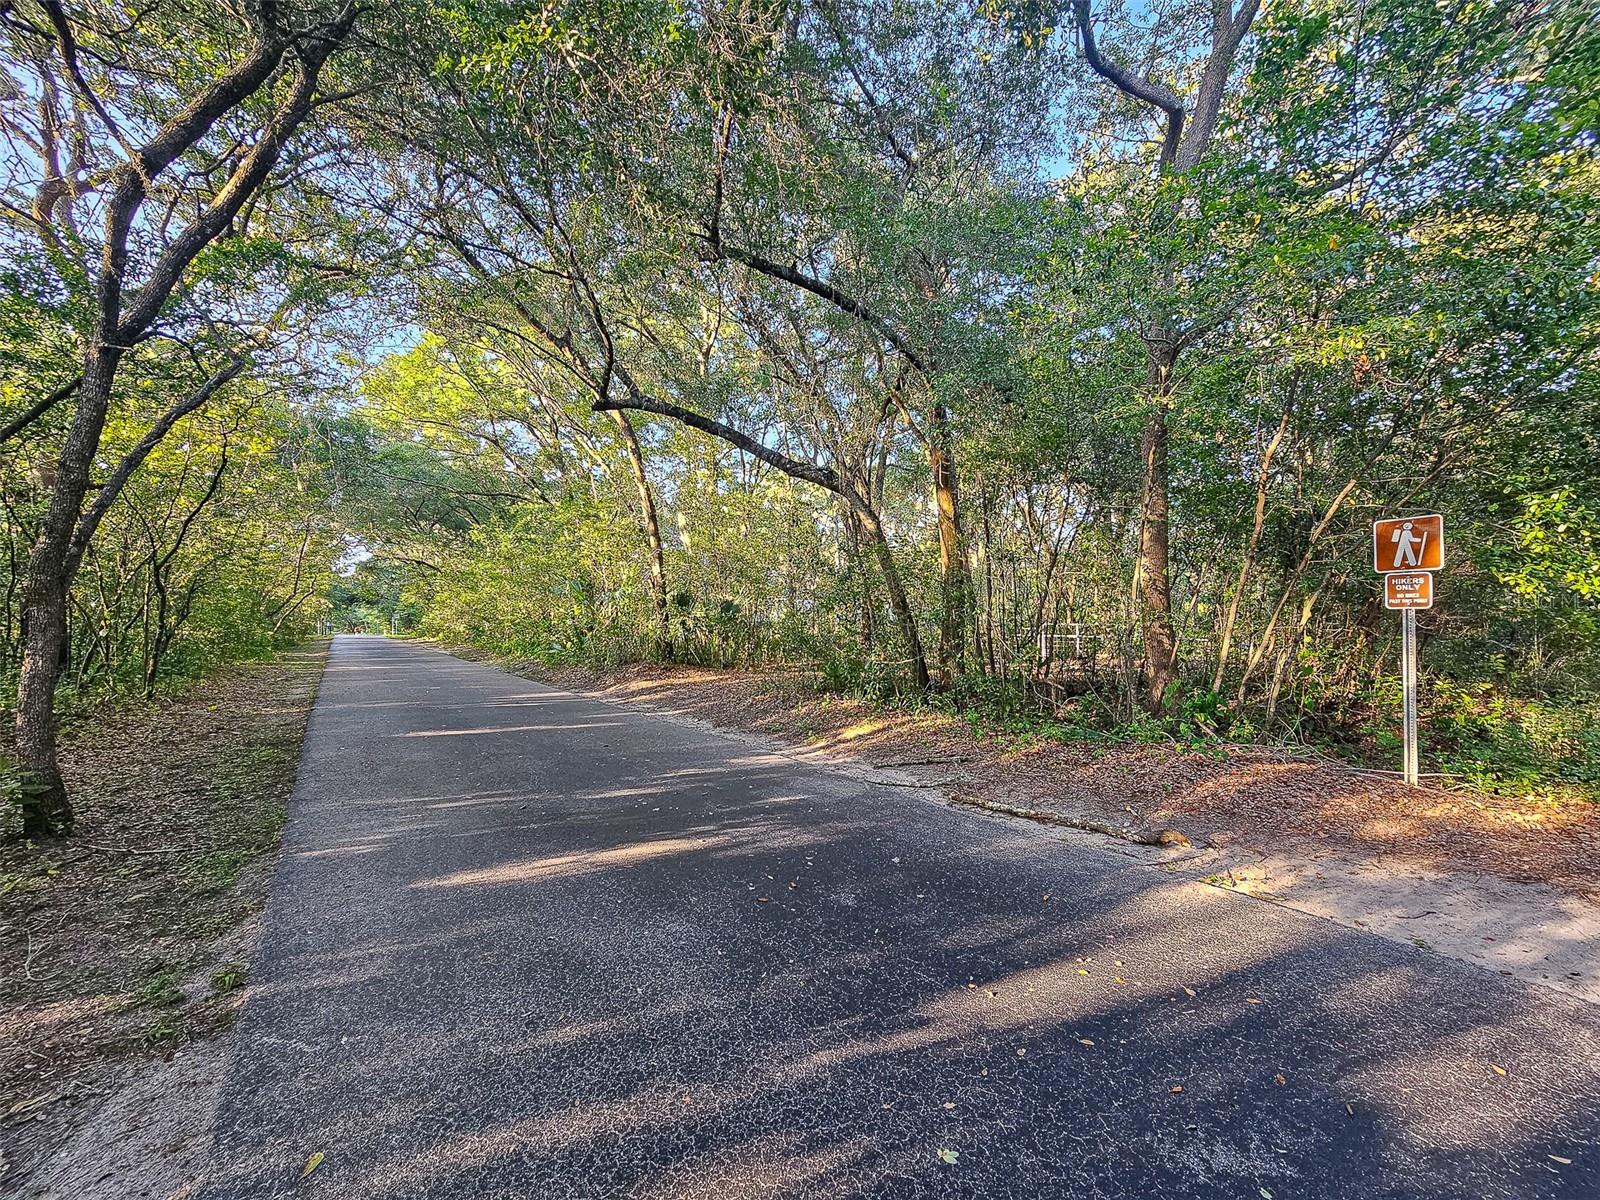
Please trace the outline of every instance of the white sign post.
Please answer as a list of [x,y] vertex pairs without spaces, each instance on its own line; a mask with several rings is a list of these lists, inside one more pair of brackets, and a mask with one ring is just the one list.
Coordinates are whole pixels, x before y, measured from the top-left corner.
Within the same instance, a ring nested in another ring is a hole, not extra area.
[[1442,568],[1444,547],[1443,517],[1439,514],[1374,521],[1374,569],[1385,577],[1385,607],[1402,612],[1402,687],[1403,775],[1407,785],[1418,786],[1419,777],[1417,693],[1418,665],[1416,634],[1416,611],[1433,607],[1433,572]]

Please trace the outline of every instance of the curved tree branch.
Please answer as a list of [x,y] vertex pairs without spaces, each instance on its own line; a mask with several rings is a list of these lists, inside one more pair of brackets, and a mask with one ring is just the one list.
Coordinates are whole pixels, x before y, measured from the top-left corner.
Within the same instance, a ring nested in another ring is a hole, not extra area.
[[73,576],[100,523],[132,475],[179,420],[200,408],[224,386],[238,376],[246,366],[246,360],[236,354],[229,363],[192,393],[168,409],[137,444],[125,454],[105,483],[101,486],[93,504],[85,511],[74,531],[68,547],[66,572],[69,579]]
[[0,443],[6,442],[31,425],[57,404],[73,394],[81,385],[82,375],[52,391],[0,429]]
[[722,242],[719,237],[707,237],[709,252],[714,258],[726,258],[740,263],[761,274],[783,281],[825,300],[841,310],[857,318],[877,332],[923,376],[930,372],[924,357],[888,319],[844,291],[793,266],[785,266],[755,253]]

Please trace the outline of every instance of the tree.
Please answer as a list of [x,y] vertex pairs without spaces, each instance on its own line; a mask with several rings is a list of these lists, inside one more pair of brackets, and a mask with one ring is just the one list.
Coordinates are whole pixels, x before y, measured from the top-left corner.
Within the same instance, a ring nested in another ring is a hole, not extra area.
[[[55,465],[49,504],[28,561],[24,591],[26,643],[18,687],[17,748],[23,774],[25,832],[33,836],[69,830],[73,813],[55,760],[54,695],[66,652],[68,593],[97,526],[127,480],[170,429],[235,379],[245,365],[241,346],[199,386],[170,407],[112,470],[86,509],[92,473],[122,363],[142,341],[161,333],[170,302],[194,283],[194,268],[203,251],[232,229],[271,176],[289,140],[313,112],[324,66],[350,35],[360,11],[353,2],[299,21],[269,2],[250,6],[241,23],[211,20],[137,23],[127,33],[111,11],[70,14],[58,0],[42,0],[36,15],[20,14],[6,26],[11,61],[34,75],[35,86],[18,92],[40,96],[37,119],[25,126],[14,112],[7,126],[29,140],[39,167],[30,207],[8,206],[14,220],[28,226],[43,248],[81,272],[89,302],[71,421]],[[242,51],[216,56],[216,69],[176,91],[124,83],[145,74],[146,58],[195,47],[194,39],[243,35]],[[80,229],[76,211],[91,205],[101,218],[98,237]],[[175,219],[184,199],[196,205],[197,215],[183,225]],[[167,200],[165,215],[147,213],[151,199]],[[180,161],[192,168],[179,177],[171,172]]]
[[[1141,335],[1145,348],[1145,411],[1140,438],[1143,483],[1140,504],[1139,576],[1144,607],[1145,699],[1152,711],[1160,711],[1177,676],[1177,644],[1173,626],[1170,554],[1169,411],[1173,403],[1179,356],[1199,331],[1181,321],[1172,297],[1176,264],[1158,259],[1150,284],[1147,315]],[[1212,0],[1208,50],[1204,55],[1192,101],[1186,101],[1170,86],[1125,67],[1101,51],[1089,0],[1073,0],[1073,14],[1085,59],[1094,71],[1126,95],[1159,112],[1160,148],[1156,162],[1158,189],[1168,176],[1183,176],[1197,165],[1211,146],[1238,50],[1257,13],[1258,1]],[[1158,228],[1170,220],[1174,201],[1168,195],[1154,206],[1151,224]]]

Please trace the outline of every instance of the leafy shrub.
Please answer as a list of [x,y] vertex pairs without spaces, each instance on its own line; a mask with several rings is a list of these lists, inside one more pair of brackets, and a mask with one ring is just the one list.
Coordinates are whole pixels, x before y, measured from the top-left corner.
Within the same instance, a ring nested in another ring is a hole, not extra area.
[[1600,702],[1557,703],[1507,697],[1486,685],[1463,686],[1439,679],[1431,686],[1422,731],[1423,752],[1447,773],[1455,774],[1486,790],[1528,794],[1555,789],[1574,790],[1593,799],[1600,799]]

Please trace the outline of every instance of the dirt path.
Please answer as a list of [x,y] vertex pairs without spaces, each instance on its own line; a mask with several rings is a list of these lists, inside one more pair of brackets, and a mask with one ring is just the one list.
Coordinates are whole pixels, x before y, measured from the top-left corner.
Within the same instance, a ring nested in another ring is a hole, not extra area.
[[[120,1107],[135,1125],[152,1119],[150,1096],[131,1104],[128,1096],[149,1092],[151,1064],[177,1064],[156,1074],[189,1096],[207,1073],[188,1069],[208,1054],[205,1038],[229,1025],[252,953],[255,917],[263,901],[305,727],[327,648],[321,643],[309,650],[227,670],[183,698],[104,711],[64,732],[61,761],[79,812],[75,837],[34,850],[18,844],[0,845],[0,1162],[0,1192],[22,1188],[46,1159],[90,1116]],[[174,1154],[173,1130],[162,1130],[153,1145],[128,1144],[127,1153]],[[181,1105],[165,1114],[178,1134],[186,1122]],[[126,1123],[109,1136],[112,1143],[133,1137]]]
[[[613,673],[522,663],[512,667],[530,678],[649,706],[779,741],[807,757],[890,768],[954,801],[1061,824],[1065,840],[1104,845],[1104,831],[1120,831],[1124,850],[1187,876],[1432,950],[1600,1003],[1600,812],[1591,804],[1560,805],[1433,788],[1419,790],[1339,764],[1244,747],[1204,754],[1167,745],[1075,745],[981,734],[956,717],[932,712],[913,714],[814,692],[794,677],[641,665]],[[1127,845],[1128,835],[1167,845]]]

